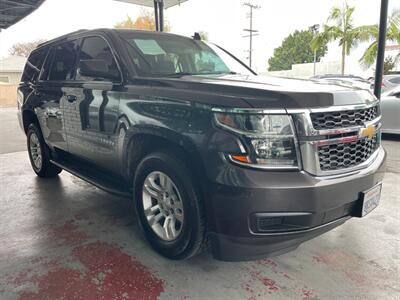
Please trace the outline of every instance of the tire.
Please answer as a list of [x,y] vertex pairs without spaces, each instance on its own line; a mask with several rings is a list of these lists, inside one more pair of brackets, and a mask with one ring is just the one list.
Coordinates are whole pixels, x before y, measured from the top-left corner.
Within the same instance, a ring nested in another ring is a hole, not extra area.
[[[196,255],[206,248],[207,243],[206,236],[206,226],[203,202],[193,177],[185,163],[171,153],[165,152],[158,152],[146,156],[140,163],[136,171],[134,181],[134,198],[140,226],[153,249],[164,257],[175,260],[180,260],[187,259]],[[159,188],[162,188],[161,180],[167,182],[169,177],[173,184],[165,184],[169,187],[163,195],[162,202],[156,199],[161,196],[159,192],[156,198],[151,182]],[[163,209],[160,207],[149,214],[149,198],[152,203],[150,206],[156,207],[158,203],[162,203]],[[172,229],[163,231],[167,218],[171,218],[167,227]],[[148,188],[145,188],[145,184],[152,187],[151,192],[152,196],[147,192]],[[166,203],[169,198],[171,203]],[[154,224],[157,219],[159,224]],[[153,226],[149,225],[152,220]],[[178,209],[182,209],[181,214]],[[166,215],[169,209],[169,215]],[[159,219],[160,214],[163,216]],[[163,177],[163,173],[167,178]],[[159,179],[157,182],[157,175]]]
[[63,170],[50,162],[50,151],[45,143],[42,133],[37,124],[33,123],[29,125],[27,133],[27,147],[30,160],[32,167],[34,171],[39,177],[46,178],[51,178],[56,176]]

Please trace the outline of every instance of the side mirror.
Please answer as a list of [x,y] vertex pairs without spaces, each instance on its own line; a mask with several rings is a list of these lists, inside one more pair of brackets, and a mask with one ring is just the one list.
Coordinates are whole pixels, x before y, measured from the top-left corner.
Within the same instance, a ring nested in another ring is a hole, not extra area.
[[95,79],[107,79],[113,81],[117,81],[120,79],[118,71],[112,70],[109,67],[106,61],[102,59],[90,59],[86,60],[80,60],[79,65],[79,69],[78,70],[80,75],[86,77],[91,77]]

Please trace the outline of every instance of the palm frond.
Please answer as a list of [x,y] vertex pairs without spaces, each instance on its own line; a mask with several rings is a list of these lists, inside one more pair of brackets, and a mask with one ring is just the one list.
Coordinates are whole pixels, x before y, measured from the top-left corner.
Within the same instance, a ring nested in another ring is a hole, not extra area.
[[340,7],[336,6],[334,7],[332,7],[332,9],[330,13],[329,14],[328,21],[340,21],[342,17],[342,9]]
[[377,39],[379,35],[379,30],[378,25],[363,25],[365,26],[360,26],[353,29],[352,32],[354,33],[354,37],[358,39],[361,42],[366,42]]
[[365,51],[363,55],[359,61],[360,65],[365,69],[367,69],[371,67],[374,63],[377,57],[378,48],[378,44],[377,41],[374,41]]
[[394,11],[391,15],[388,22],[387,38],[388,40],[396,42],[400,44],[400,8],[398,11]]
[[325,25],[324,28],[324,33],[327,37],[328,42],[329,41],[332,41],[342,37],[344,34],[343,30],[340,27],[336,26],[331,26]]
[[399,64],[400,64],[400,50],[399,53],[394,57],[394,61],[396,65]]
[[336,26],[332,26],[324,25],[324,30],[320,33],[315,36],[310,45],[312,50],[315,51],[319,49],[324,45],[327,43],[337,39],[341,37],[343,34],[342,30],[338,27]]
[[398,8],[393,9],[389,18],[389,22],[392,22],[396,23],[397,26],[400,26],[400,7]]
[[325,34],[321,33],[319,34],[317,34],[312,40],[310,44],[312,51],[318,51],[321,47],[327,43],[327,38]]
[[344,13],[344,26],[346,30],[351,30],[353,25],[352,26],[353,20],[352,16],[355,10],[355,7],[349,7],[346,2],[346,5]]

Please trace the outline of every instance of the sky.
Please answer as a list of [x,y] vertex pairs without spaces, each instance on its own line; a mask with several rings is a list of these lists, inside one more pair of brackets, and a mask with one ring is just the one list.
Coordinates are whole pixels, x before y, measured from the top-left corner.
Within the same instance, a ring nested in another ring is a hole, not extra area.
[[[296,30],[306,29],[313,24],[325,24],[330,10],[334,5],[343,5],[343,0],[196,0],[190,0],[180,5],[169,9],[164,13],[171,26],[171,32],[191,37],[195,31],[206,31],[209,35],[209,40],[227,49],[241,59],[247,62],[249,42],[249,38],[243,38],[246,33],[242,30],[249,27],[248,8],[243,6],[243,2],[251,2],[262,7],[254,12],[254,29],[259,30],[259,36],[254,38],[253,67],[257,72],[266,72],[268,59],[273,53],[274,48],[278,47],[286,36]],[[9,28],[0,32],[0,57],[8,56],[8,51],[12,45],[18,42],[27,42],[39,39],[50,39],[80,29],[88,29],[112,27],[118,22],[124,20],[128,15],[135,18],[140,14],[141,7],[112,0],[46,0],[42,6],[23,20]],[[355,26],[379,23],[379,16],[380,0],[348,0],[349,4],[356,7],[354,18]],[[361,44],[348,59],[348,69],[354,73],[362,72],[358,65],[358,60],[368,44]],[[332,61],[340,59],[340,49],[336,43],[331,43],[327,54],[323,60]],[[389,0],[389,12],[395,8],[400,8],[400,0]]]

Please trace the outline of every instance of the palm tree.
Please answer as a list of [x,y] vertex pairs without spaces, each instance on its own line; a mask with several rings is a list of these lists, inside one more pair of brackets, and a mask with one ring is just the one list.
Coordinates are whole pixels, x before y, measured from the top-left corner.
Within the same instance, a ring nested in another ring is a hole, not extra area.
[[333,25],[329,25],[325,24],[321,33],[317,34],[311,43],[311,47],[314,51],[320,48],[325,43],[337,40],[339,40],[339,44],[342,48],[341,71],[343,75],[345,71],[345,64],[346,56],[349,55],[352,49],[358,46],[359,42],[368,39],[371,35],[369,26],[354,27],[352,18],[355,8],[356,7],[350,7],[346,1],[342,7],[333,7],[328,18],[328,22],[333,21],[337,24]]
[[[379,29],[379,25],[372,25],[366,30],[370,33],[366,37],[365,41],[373,41],[368,47],[361,58],[360,63],[363,67],[367,69],[373,65],[377,57],[378,45]],[[395,42],[400,45],[400,9],[395,9],[391,14],[388,21],[387,31],[387,35],[386,37],[387,41]],[[400,52],[394,57],[394,62],[400,61]]]

